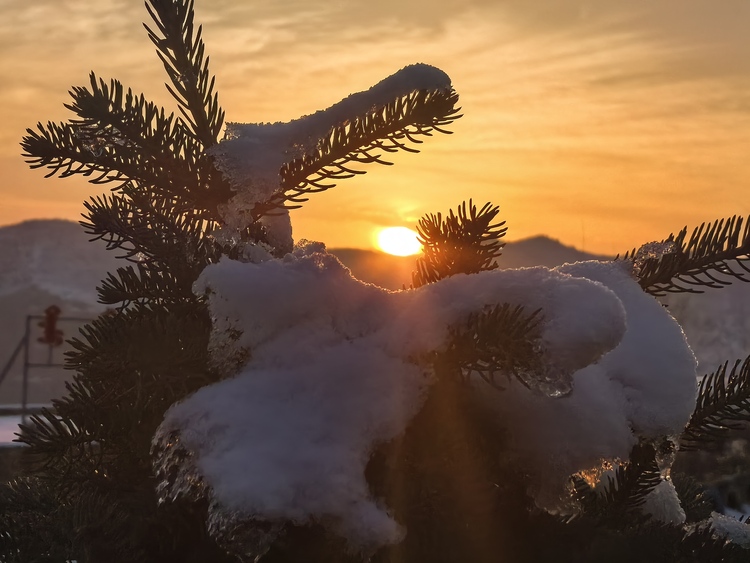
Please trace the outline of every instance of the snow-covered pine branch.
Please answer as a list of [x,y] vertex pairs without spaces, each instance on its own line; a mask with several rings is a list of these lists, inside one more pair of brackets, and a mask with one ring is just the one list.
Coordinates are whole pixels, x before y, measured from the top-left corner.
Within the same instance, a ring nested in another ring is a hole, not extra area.
[[689,240],[687,226],[676,236],[672,234],[662,242],[648,243],[637,250],[627,252],[623,259],[634,261],[639,282],[646,292],[656,296],[682,292],[701,293],[703,288],[721,288],[735,281],[749,281],[750,268],[746,264],[750,258],[750,222],[738,215],[729,218],[717,220],[710,224],[703,223],[692,231]]
[[[234,378],[206,387],[170,410],[153,441],[162,500],[176,501],[199,479],[218,519],[247,529],[247,522],[264,522],[262,529],[281,529],[284,523],[328,522],[333,532],[347,539],[353,548],[368,551],[399,541],[403,531],[369,494],[364,476],[366,462],[377,444],[398,436],[416,414],[432,384],[430,359],[449,342],[449,327],[489,305],[506,303],[544,312],[539,341],[540,365],[534,377],[572,383],[552,393],[557,399],[516,384],[501,393],[476,378],[476,402],[493,413],[508,435],[509,445],[531,473],[539,504],[554,506],[572,473],[598,465],[602,459],[626,459],[636,442],[680,433],[696,402],[695,361],[679,327],[659,303],[642,291],[624,262],[581,263],[554,269],[496,270],[447,278],[414,290],[392,293],[357,281],[330,255],[300,248],[296,256],[254,264],[225,260],[206,269],[195,289],[208,292],[214,324],[215,359],[240,369]],[[184,452],[175,467],[175,446]]]
[[208,152],[216,157],[218,168],[226,175],[237,194],[224,208],[224,219],[230,226],[246,224],[249,220],[297,207],[311,194],[334,187],[336,181],[364,173],[360,166],[368,164],[391,164],[383,158],[385,154],[400,151],[419,152],[410,145],[421,143],[435,132],[447,133],[444,127],[460,117],[455,106],[459,97],[452,87],[449,77],[441,70],[425,64],[415,64],[404,68],[365,91],[353,94],[327,109],[284,123],[227,124],[224,140]]
[[580,475],[573,475],[574,495],[581,505],[583,510],[577,517],[592,518],[601,522],[608,520],[624,522],[637,511],[646,501],[648,497],[663,480],[656,458],[656,450],[652,444],[642,443],[634,446],[626,462],[617,464],[611,469],[603,473],[598,482],[593,486]]
[[[118,83],[91,78],[91,87],[72,89],[74,120],[31,130],[22,144],[29,163],[65,177],[80,173],[98,183],[117,181],[115,193],[89,200],[84,228],[137,265],[119,269],[101,284],[100,299],[119,308],[90,322],[73,341],[68,366],[78,372],[53,412],[30,420],[23,439],[40,462],[30,477],[0,486],[0,560],[185,561],[306,561],[357,560],[377,552],[381,561],[495,561],[519,554],[518,560],[549,560],[568,554],[570,560],[599,562],[626,553],[635,561],[682,559],[745,560],[746,552],[723,539],[726,531],[741,544],[748,538],[717,515],[690,527],[668,473],[670,459],[657,460],[653,449],[681,433],[696,407],[695,359],[678,324],[650,294],[691,284],[722,285],[717,276],[742,277],[726,263],[747,257],[748,233],[735,218],[707,229],[646,246],[624,261],[582,262],[553,268],[493,269],[505,230],[491,205],[426,218],[420,225],[429,255],[411,289],[393,293],[359,281],[320,243],[293,242],[287,209],[397,151],[408,151],[458,118],[457,95],[443,70],[415,64],[323,111],[285,124],[228,124],[226,140],[215,143],[223,120],[199,29],[193,27],[193,0],[149,0],[147,6],[155,27],[149,28],[184,119],[174,117]],[[571,508],[570,475],[601,474],[604,467],[619,467],[603,497],[631,516],[621,527],[605,527],[584,517],[565,521],[550,514]],[[716,393],[721,380],[702,389],[704,420],[723,425],[712,416],[744,394]]]

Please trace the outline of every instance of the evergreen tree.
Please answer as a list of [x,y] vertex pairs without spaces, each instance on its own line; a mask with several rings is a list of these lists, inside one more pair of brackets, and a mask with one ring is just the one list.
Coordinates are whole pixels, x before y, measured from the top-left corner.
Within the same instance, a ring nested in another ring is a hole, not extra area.
[[[193,284],[207,267],[223,258],[251,260],[260,253],[281,258],[291,249],[275,224],[312,194],[332,187],[332,182],[362,173],[363,164],[384,163],[384,154],[407,149],[458,118],[457,95],[449,85],[408,89],[378,104],[344,102],[312,129],[316,134],[301,153],[289,153],[276,169],[278,182],[261,200],[245,200],[218,147],[224,122],[199,27],[193,26],[193,0],[147,0],[151,24],[146,28],[169,77],[168,89],[178,103],[180,115],[169,113],[114,80],[108,82],[91,74],[90,85],[71,89],[73,120],[30,128],[22,144],[29,165],[63,177],[80,174],[112,190],[85,203],[84,230],[131,263],[107,275],[98,289],[100,302],[117,308],[93,320],[74,341],[67,366],[76,372],[66,395],[22,428],[19,440],[28,445],[25,474],[0,487],[0,560],[9,562],[224,561],[259,560],[267,562],[357,561],[363,558],[322,522],[307,524],[251,520],[217,523],[209,485],[196,474],[176,496],[166,499],[162,493],[194,453],[179,446],[179,436],[165,445],[153,439],[168,408],[200,389],[229,377],[253,358],[230,356],[231,364],[218,362],[207,297],[194,293]],[[640,510],[647,496],[665,480],[659,460],[674,454],[672,441],[643,441],[596,486],[582,475],[571,476],[571,512],[561,515],[539,510],[528,492],[528,471],[508,450],[503,428],[477,404],[468,380],[477,375],[491,394],[519,385],[553,396],[566,393],[570,383],[564,375],[544,373],[539,345],[546,311],[501,302],[477,311],[450,326],[448,344],[429,357],[435,380],[422,407],[400,436],[375,448],[365,471],[370,490],[409,531],[402,542],[369,553],[373,561],[746,561],[749,552],[717,536],[706,521],[710,510],[699,485],[674,477],[689,524],[660,522]],[[645,292],[655,295],[720,286],[745,274],[750,232],[739,217],[671,237],[624,256]],[[478,208],[470,201],[444,217],[440,213],[424,217],[418,226],[425,250],[411,281],[415,291],[458,274],[478,274],[496,268],[506,230],[494,205]],[[727,364],[702,380],[695,412],[677,446],[684,450],[722,439],[750,417],[750,369],[747,361],[727,372]],[[154,463],[165,456],[175,465]]]

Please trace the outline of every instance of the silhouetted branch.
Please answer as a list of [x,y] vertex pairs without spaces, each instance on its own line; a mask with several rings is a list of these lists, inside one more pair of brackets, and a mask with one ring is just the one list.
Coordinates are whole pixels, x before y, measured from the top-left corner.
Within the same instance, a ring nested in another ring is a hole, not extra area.
[[412,283],[415,288],[460,273],[470,274],[497,268],[494,260],[500,256],[504,243],[500,241],[507,231],[504,222],[493,223],[499,212],[499,207],[486,203],[479,211],[470,199],[468,206],[465,201],[458,209],[455,215],[452,209],[444,219],[440,213],[427,215],[420,219],[417,229],[424,247],[423,256],[417,259],[417,271],[412,274]]
[[[741,217],[735,216],[727,219],[718,220],[711,224],[704,223],[693,231],[687,240],[687,226],[676,237],[672,234],[662,243],[650,243],[639,250],[626,253],[624,259],[634,260],[636,273],[640,284],[646,292],[657,296],[666,294],[683,292],[700,293],[704,287],[719,288],[731,284],[732,280],[748,281],[747,277],[750,272],[750,268],[746,264],[750,259],[750,224]],[[655,244],[659,248],[657,252],[650,252],[649,247]]]
[[726,438],[731,431],[746,428],[745,422],[750,421],[750,355],[743,361],[737,359],[728,375],[727,372],[729,362],[726,362],[713,373],[705,375],[701,380],[695,409],[687,426],[681,437],[681,447],[686,450],[697,449],[702,445]]

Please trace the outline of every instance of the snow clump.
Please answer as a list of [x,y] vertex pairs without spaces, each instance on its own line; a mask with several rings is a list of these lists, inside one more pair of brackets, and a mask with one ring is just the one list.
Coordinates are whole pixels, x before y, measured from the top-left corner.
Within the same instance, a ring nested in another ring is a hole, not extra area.
[[649,515],[657,521],[673,525],[680,525],[686,523],[686,513],[681,505],[677,492],[671,479],[663,479],[657,486],[646,495],[642,508],[642,512]]
[[[688,421],[695,398],[695,361],[681,331],[665,309],[643,292],[621,262],[587,262],[550,269],[493,270],[471,275],[458,275],[412,290],[393,292],[356,280],[337,259],[311,244],[296,253],[260,263],[242,263],[225,258],[204,270],[193,290],[208,295],[216,339],[226,341],[221,357],[243,359],[237,376],[204,388],[169,410],[154,439],[155,449],[178,434],[188,462],[210,488],[215,506],[249,520],[270,522],[323,523],[363,552],[400,541],[404,532],[369,491],[364,472],[374,447],[401,434],[421,407],[432,380],[429,356],[447,345],[448,328],[489,305],[506,303],[544,312],[540,348],[546,369],[572,376],[573,389],[566,397],[552,398],[511,383],[502,393],[477,380],[477,396],[497,412],[498,422],[507,429],[511,447],[527,460],[536,480],[540,504],[545,504],[545,494],[559,494],[569,474],[598,465],[603,459],[625,459],[638,438],[678,434]],[[166,482],[161,487],[164,499],[179,496],[180,484]]]
[[[563,495],[570,475],[600,465],[603,460],[627,460],[632,448],[641,439],[655,439],[681,434],[694,408],[697,394],[696,361],[680,327],[661,304],[641,289],[624,262],[587,261],[559,266],[554,271],[592,282],[611,291],[624,309],[626,328],[617,346],[598,361],[592,361],[573,375],[573,391],[566,397],[553,401],[522,386],[509,386],[506,392],[481,396],[480,400],[490,404],[511,430],[507,437],[512,448],[518,452],[532,470],[531,479],[535,483],[537,503],[546,508],[557,507]],[[604,313],[593,306],[579,310],[575,325],[558,325],[559,332],[594,330]]]

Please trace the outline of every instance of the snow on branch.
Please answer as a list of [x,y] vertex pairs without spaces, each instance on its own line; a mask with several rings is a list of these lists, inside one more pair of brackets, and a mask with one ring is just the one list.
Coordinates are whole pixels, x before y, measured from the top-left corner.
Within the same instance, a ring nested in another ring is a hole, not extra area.
[[[644,293],[621,262],[588,262],[552,269],[490,270],[471,275],[455,275],[413,290],[391,292],[357,281],[334,257],[314,249],[299,248],[284,258],[256,264],[224,260],[207,267],[194,288],[199,295],[206,292],[214,325],[212,357],[232,378],[203,388],[169,410],[153,441],[159,495],[164,503],[186,498],[209,501],[209,521],[220,522],[215,533],[250,533],[260,556],[288,521],[297,524],[319,522],[363,553],[399,541],[404,531],[380,502],[371,496],[364,470],[376,446],[401,434],[419,410],[434,381],[433,361],[448,349],[457,328],[475,313],[488,310],[517,319],[518,336],[532,338],[537,366],[534,376],[573,382],[565,393],[543,393],[512,382],[503,393],[489,387],[480,376],[469,376],[472,393],[506,431],[510,447],[529,471],[540,506],[557,503],[571,474],[600,464],[602,459],[625,459],[639,440],[675,434],[683,429],[695,404],[695,360],[678,325],[652,297]],[[544,317],[538,325],[523,312],[542,309]],[[503,342],[484,342],[486,334],[475,341],[489,349]]]
[[225,139],[210,151],[217,159],[217,165],[230,181],[238,194],[230,203],[228,212],[251,211],[255,218],[284,208],[290,209],[307,200],[307,195],[334,187],[336,181],[364,173],[360,166],[373,163],[390,164],[383,156],[400,150],[419,152],[410,145],[423,143],[422,137],[432,136],[433,132],[449,133],[445,127],[459,117],[456,106],[458,96],[452,88],[449,77],[441,70],[425,64],[415,64],[404,68],[366,91],[353,94],[329,108],[287,123],[227,124]]
[[644,291],[656,296],[681,292],[700,293],[704,287],[719,288],[731,284],[733,280],[749,281],[750,268],[747,264],[750,259],[750,222],[739,216],[722,219],[709,224],[704,223],[694,230],[688,239],[686,226],[676,237],[672,234],[662,243],[651,243],[627,253],[624,258],[634,261],[634,270]]
[[599,484],[604,484],[603,490],[594,489],[589,482],[579,475],[573,475],[574,498],[582,505],[583,511],[582,516],[595,518],[601,520],[612,518],[622,518],[643,505],[647,498],[662,481],[662,476],[656,460],[656,451],[650,443],[634,445],[627,462],[618,464],[610,471],[604,474]]
[[472,313],[465,322],[452,325],[449,330],[449,343],[446,350],[436,360],[469,377],[476,373],[489,384],[501,390],[506,390],[498,381],[497,375],[505,376],[508,382],[514,379],[527,387],[540,390],[552,396],[570,392],[569,381],[547,381],[541,377],[542,370],[538,348],[539,332],[544,317],[539,309],[530,313],[520,306],[513,307],[505,303],[501,305],[490,306],[479,312]]

